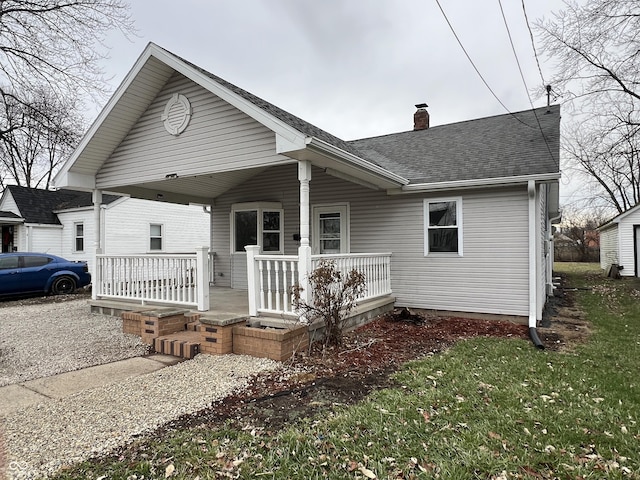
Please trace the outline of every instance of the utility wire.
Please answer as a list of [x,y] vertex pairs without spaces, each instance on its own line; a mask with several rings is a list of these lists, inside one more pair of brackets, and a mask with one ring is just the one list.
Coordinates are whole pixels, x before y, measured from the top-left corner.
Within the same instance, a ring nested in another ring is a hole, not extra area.
[[542,82],[542,86],[545,86],[546,84],[542,71],[535,45],[535,41],[534,37],[529,21],[525,4],[525,0],[522,0],[522,7],[526,24],[528,29],[531,41],[532,48],[540,76]]
[[439,0],[435,0],[444,18],[457,41],[467,58],[482,81],[494,97],[500,104],[505,110],[508,113],[516,119],[522,124],[531,128],[535,128],[528,124],[523,121],[510,111],[506,106],[500,99],[485,79],[471,58],[452,25],[447,16]]
[[559,169],[559,159],[555,158],[542,128],[541,123],[534,106],[527,84],[515,47],[511,33],[508,24],[501,0],[498,0],[498,2],[503,20],[508,36],[512,51],[514,55],[519,72],[530,104],[537,123],[551,158]]

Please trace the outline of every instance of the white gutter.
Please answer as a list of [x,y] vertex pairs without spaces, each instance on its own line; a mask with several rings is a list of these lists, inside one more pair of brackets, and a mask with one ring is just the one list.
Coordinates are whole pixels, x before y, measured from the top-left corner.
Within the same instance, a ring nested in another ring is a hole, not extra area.
[[321,153],[328,154],[337,159],[364,169],[369,173],[382,178],[388,181],[396,183],[400,188],[409,184],[409,180],[363,159],[326,142],[313,137],[307,137],[306,142],[308,150],[317,151]]
[[422,193],[452,189],[465,189],[483,187],[492,187],[500,185],[523,185],[527,184],[531,181],[539,182],[549,182],[559,180],[561,175],[560,173],[546,173],[548,174],[526,175],[507,177],[499,177],[454,181],[426,183],[405,185],[396,190],[392,189],[388,190],[388,194],[392,195],[399,194]]

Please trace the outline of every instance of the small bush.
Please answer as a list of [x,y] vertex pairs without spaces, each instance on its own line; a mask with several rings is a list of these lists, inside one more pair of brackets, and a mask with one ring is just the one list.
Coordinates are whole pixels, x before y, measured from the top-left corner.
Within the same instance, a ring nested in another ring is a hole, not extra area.
[[343,332],[349,314],[356,304],[356,299],[366,290],[365,275],[353,269],[346,275],[337,268],[335,261],[323,260],[317,268],[310,273],[308,279],[312,294],[311,304],[308,304],[301,299],[301,294],[304,289],[299,285],[294,285],[291,289],[294,307],[301,312],[303,318],[307,320],[322,319],[325,323],[325,345],[341,345]]

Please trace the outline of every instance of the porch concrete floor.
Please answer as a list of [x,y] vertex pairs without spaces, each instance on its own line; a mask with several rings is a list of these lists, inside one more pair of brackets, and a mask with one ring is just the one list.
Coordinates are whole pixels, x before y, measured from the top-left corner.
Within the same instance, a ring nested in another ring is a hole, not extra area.
[[[210,306],[209,313],[227,313],[239,316],[249,316],[248,293],[246,290],[241,290],[224,287],[218,287],[214,286],[210,288]],[[148,302],[143,305],[141,303],[127,300],[120,301],[111,299],[89,300],[92,311],[115,315],[118,316],[124,311],[130,311],[139,310],[144,307],[161,306],[158,303]],[[179,308],[183,308],[194,311],[196,310],[191,306],[171,304],[170,307]],[[164,303],[163,307],[170,306]]]

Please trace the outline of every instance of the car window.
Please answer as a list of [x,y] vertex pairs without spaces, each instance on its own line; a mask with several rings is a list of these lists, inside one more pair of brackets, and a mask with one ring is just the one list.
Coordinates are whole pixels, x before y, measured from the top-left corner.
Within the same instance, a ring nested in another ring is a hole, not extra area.
[[45,265],[51,262],[53,260],[49,257],[43,256],[24,256],[23,259],[23,264],[25,268],[32,267],[36,267]]
[[7,269],[13,269],[18,268],[19,263],[19,257],[17,256],[10,256],[12,257],[7,257],[1,258],[0,256],[0,270]]

